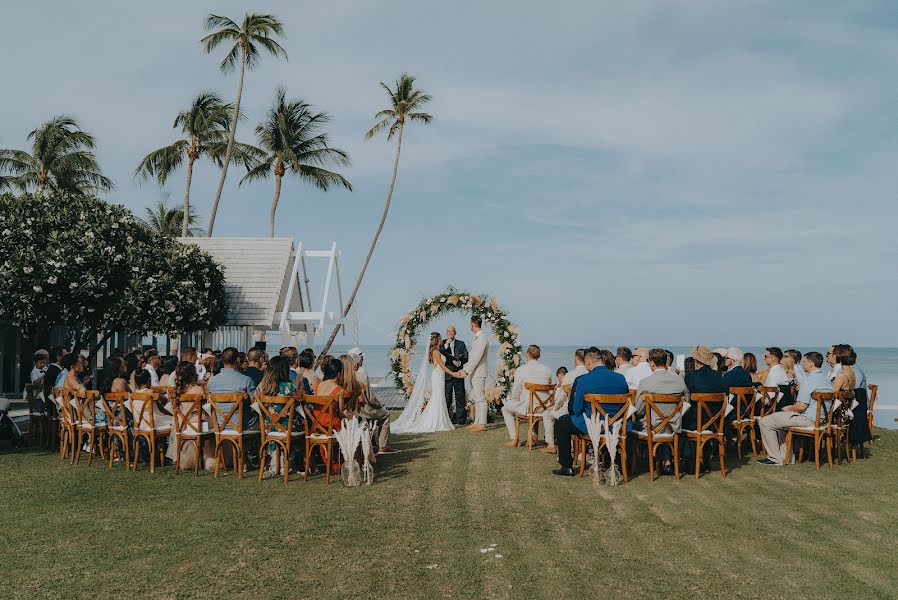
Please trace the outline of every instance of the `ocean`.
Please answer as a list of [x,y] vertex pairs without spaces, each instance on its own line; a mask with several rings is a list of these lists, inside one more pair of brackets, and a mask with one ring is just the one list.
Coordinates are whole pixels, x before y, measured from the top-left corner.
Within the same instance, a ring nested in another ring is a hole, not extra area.
[[[898,348],[856,348],[858,355],[858,364],[864,369],[869,384],[879,385],[878,398],[874,411],[874,421],[876,426],[893,429],[898,428],[898,398]],[[362,347],[365,354],[365,366],[372,378],[385,377],[389,371],[389,354],[392,346],[382,345],[368,345]],[[541,361],[554,370],[561,366],[572,367],[572,356],[577,346],[546,346],[541,348],[542,352]],[[752,352],[757,356],[760,364],[765,351],[764,348],[742,347],[743,352]],[[668,346],[674,354],[688,354],[691,347],[681,346]],[[345,353],[351,347],[346,345],[335,345],[330,353],[335,354]],[[416,371],[419,365],[420,351],[413,361],[412,371]],[[489,364],[491,372],[495,367],[496,356],[491,353]],[[819,348],[818,351],[825,355],[827,348]],[[618,345],[604,347],[614,351]],[[809,351],[815,348],[798,348],[802,351]],[[491,347],[495,348],[496,344],[491,339]]]

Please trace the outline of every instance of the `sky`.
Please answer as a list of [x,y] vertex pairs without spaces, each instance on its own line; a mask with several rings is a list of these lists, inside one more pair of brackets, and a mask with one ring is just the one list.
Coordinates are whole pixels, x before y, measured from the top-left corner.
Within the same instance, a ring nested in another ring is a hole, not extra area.
[[[391,212],[358,300],[361,341],[387,344],[399,318],[422,298],[450,285],[495,296],[522,330],[522,344],[741,345],[819,346],[843,340],[858,346],[898,346],[896,224],[898,220],[898,85],[898,4],[890,0],[850,2],[805,1],[481,2],[141,2],[5,2],[0,54],[4,81],[0,147],[26,148],[26,133],[57,114],[71,114],[98,139],[98,160],[117,186],[107,197],[140,213],[161,198],[181,202],[185,175],[178,171],[163,188],[131,179],[141,156],[178,138],[171,122],[201,90],[213,90],[232,100],[238,79],[217,69],[225,49],[207,56],[199,46],[205,16],[212,11],[239,20],[246,11],[271,12],[283,20],[288,61],[267,56],[247,74],[238,139],[250,142],[278,86],[331,115],[331,144],[350,153],[353,165],[343,171],[355,190],[323,193],[287,175],[279,205],[277,233],[321,250],[336,242],[342,251],[343,287],[351,288],[383,207],[395,148],[383,138],[364,142],[363,135],[388,100],[378,82],[390,83],[407,70],[434,99],[427,107],[434,121],[407,128]],[[237,187],[241,169],[232,166],[217,217],[215,236],[266,236],[273,179]],[[211,163],[197,163],[190,197],[204,219],[219,175]]]

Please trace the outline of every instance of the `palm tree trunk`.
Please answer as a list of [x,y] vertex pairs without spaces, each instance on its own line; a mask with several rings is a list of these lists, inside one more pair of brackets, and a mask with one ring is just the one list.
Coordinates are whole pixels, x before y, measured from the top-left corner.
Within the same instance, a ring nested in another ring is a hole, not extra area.
[[237,92],[233,116],[228,139],[225,156],[220,178],[210,211],[208,226],[207,231],[207,236],[211,237],[219,203],[226,177],[235,139],[244,79],[246,60],[246,50],[242,48]]
[[[380,235],[384,227],[389,210],[398,170],[398,166],[400,157],[404,123],[400,122],[397,140],[397,145],[392,174],[391,181],[389,186],[385,204],[379,224],[371,243],[369,249],[354,287],[345,306],[343,314],[344,318],[348,315],[357,295]],[[332,332],[319,356],[326,354],[329,350],[340,330],[339,324]],[[321,310],[325,310],[324,306]]]
[[186,186],[183,207],[182,229],[181,234],[182,237],[187,237],[188,235],[190,208],[189,198],[192,176],[193,166],[195,159],[189,156],[186,180]]
[[281,182],[282,176],[276,172],[275,175],[275,189],[269,216],[269,238],[273,238],[275,230],[275,217],[281,189]]

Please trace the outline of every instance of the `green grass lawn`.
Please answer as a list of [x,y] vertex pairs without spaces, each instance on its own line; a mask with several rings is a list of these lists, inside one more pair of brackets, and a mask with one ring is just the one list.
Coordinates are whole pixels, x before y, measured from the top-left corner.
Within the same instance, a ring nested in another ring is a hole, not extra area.
[[[621,598],[893,598],[898,596],[898,461],[898,432],[880,430],[872,459],[815,471],[813,464],[774,468],[729,458],[730,474],[722,481],[719,471],[677,482],[670,476],[651,483],[641,469],[630,484],[613,488],[551,475],[554,459],[534,451],[504,449],[504,428],[495,427],[485,434],[453,433],[397,438],[403,452],[380,461],[374,486],[349,489],[337,481],[326,487],[323,478],[264,481],[174,474],[174,470],[130,472],[98,462],[73,466],[48,453],[0,453],[0,522],[5,539],[0,564],[0,597],[121,597],[189,598],[195,597],[294,598],[304,597]],[[495,553],[480,552],[495,543]]]

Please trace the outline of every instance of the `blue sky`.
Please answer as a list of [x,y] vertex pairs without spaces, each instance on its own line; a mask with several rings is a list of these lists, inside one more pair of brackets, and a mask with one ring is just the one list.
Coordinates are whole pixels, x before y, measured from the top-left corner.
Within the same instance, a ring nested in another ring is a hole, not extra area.
[[[362,135],[386,100],[378,84],[408,70],[432,96],[433,124],[408,130],[392,212],[360,297],[361,338],[365,343],[385,343],[398,318],[423,296],[451,284],[496,295],[521,327],[523,343],[736,344],[820,345],[843,340],[859,345],[898,345],[896,258],[898,133],[896,72],[898,7],[894,2],[595,2],[531,3],[503,2],[102,2],[13,3],[3,8],[4,110],[0,112],[0,147],[24,147],[27,131],[55,114],[70,113],[98,138],[101,165],[118,187],[109,197],[140,213],[163,194],[181,200],[184,174],[177,174],[164,189],[131,181],[132,170],[144,153],[174,140],[173,118],[200,90],[215,90],[232,99],[237,79],[216,69],[222,53],[206,56],[198,46],[204,16],[211,11],[238,19],[247,10],[274,12],[286,24],[289,62],[268,58],[247,75],[240,138],[248,141],[279,85],[331,115],[333,144],[350,152],[354,165],[345,171],[356,191],[321,193],[288,176],[283,185],[277,233],[323,249],[335,240],[343,250],[345,286],[350,287],[382,208],[394,149],[383,140],[363,142]],[[232,170],[216,223],[216,235],[265,236],[273,181],[236,188],[238,170]],[[213,166],[200,163],[194,175],[193,201],[205,216],[218,178]]]

